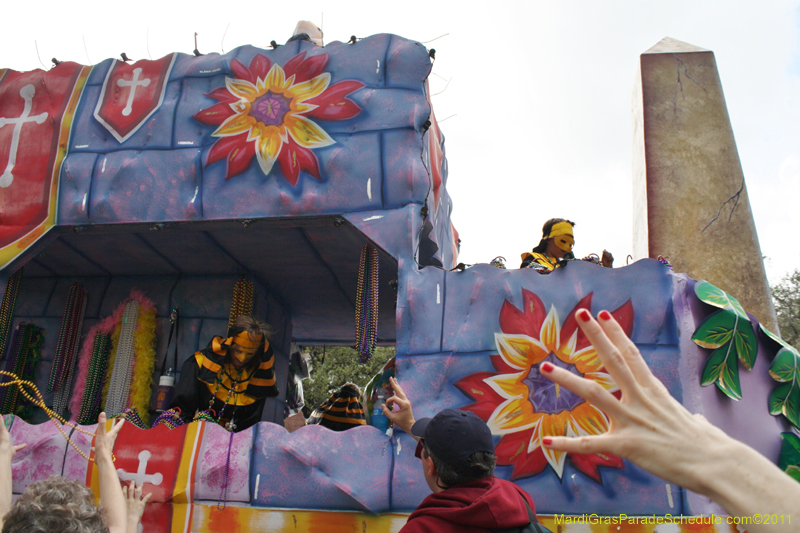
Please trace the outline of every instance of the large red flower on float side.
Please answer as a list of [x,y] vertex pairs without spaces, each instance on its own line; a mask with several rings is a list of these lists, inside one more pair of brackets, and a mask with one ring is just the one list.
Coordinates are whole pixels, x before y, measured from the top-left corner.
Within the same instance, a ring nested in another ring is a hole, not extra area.
[[346,96],[365,86],[361,81],[346,80],[330,85],[331,74],[325,71],[329,56],[325,53],[306,58],[306,51],[291,58],[282,68],[260,53],[253,58],[248,68],[237,59],[232,60],[230,66],[234,78],[226,77],[225,85],[205,95],[220,102],[198,113],[193,117],[203,124],[218,127],[211,135],[218,138],[208,153],[205,166],[209,166],[223,159],[227,161],[226,180],[245,172],[255,157],[265,175],[269,173],[277,160],[284,176],[292,185],[296,185],[301,170],[321,180],[318,160],[312,149],[328,146],[336,142],[313,120],[334,121],[349,119],[361,113],[361,108]]
[[[567,457],[578,470],[597,482],[601,482],[598,466],[623,468],[621,458],[608,454],[570,454],[543,448],[542,437],[597,435],[608,431],[609,421],[603,412],[570,391],[562,388],[539,374],[539,363],[546,361],[596,382],[608,390],[617,392],[618,388],[612,377],[604,369],[594,348],[577,325],[574,313],[581,308],[590,308],[592,293],[585,296],[570,312],[562,323],[554,306],[547,312],[543,303],[534,293],[523,289],[523,310],[518,309],[506,300],[501,308],[499,320],[502,332],[495,335],[499,355],[492,356],[492,363],[497,372],[480,372],[461,379],[454,385],[476,402],[461,408],[473,412],[486,421],[493,434],[502,436],[495,448],[498,465],[513,465],[512,479],[534,476],[542,472],[548,464],[561,479]],[[633,307],[629,301],[611,313],[629,336],[633,326]]]

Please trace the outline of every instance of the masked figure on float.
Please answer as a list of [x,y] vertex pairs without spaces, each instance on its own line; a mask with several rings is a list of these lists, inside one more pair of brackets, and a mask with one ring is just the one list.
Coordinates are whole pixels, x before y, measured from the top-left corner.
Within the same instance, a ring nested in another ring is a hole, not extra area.
[[269,342],[269,328],[267,324],[251,316],[238,316],[227,338],[215,336],[206,348],[197,352],[184,363],[174,399],[170,407],[179,409],[180,418],[187,423],[195,419],[196,415],[203,411],[215,421],[230,431],[241,431],[260,421],[266,398],[278,396],[274,367],[274,354]]

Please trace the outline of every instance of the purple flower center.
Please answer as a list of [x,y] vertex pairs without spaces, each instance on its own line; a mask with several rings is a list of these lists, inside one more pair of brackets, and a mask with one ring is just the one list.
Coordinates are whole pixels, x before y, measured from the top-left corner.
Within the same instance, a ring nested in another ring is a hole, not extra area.
[[290,109],[289,100],[281,95],[268,92],[256,99],[251,107],[250,115],[266,125],[271,125],[278,126],[282,124],[285,115]]
[[[522,381],[529,388],[529,400],[533,406],[535,411],[550,414],[556,414],[566,410],[571,410],[584,402],[582,398],[567,389],[561,387],[539,373],[539,364],[531,367],[528,376]],[[574,365],[563,362],[552,351],[544,360],[582,377]]]

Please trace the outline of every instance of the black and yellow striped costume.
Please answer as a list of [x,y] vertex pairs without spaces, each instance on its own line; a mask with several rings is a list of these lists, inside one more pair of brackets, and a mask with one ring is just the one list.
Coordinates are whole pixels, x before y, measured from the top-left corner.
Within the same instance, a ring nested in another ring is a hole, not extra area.
[[[214,337],[208,347],[196,353],[184,363],[174,399],[171,406],[180,408],[182,420],[187,423],[192,421],[196,411],[208,409],[212,396],[216,396],[211,407],[218,414],[224,407],[223,416],[219,423],[225,424],[233,414],[237,432],[245,429],[260,421],[266,397],[278,396],[274,368],[274,353],[268,341],[266,351],[257,354],[243,370],[240,376],[230,362],[225,362],[227,347],[222,344],[226,338]],[[233,385],[234,377],[238,382]]]
[[317,424],[336,431],[343,431],[361,425],[366,425],[366,419],[364,409],[360,399],[360,393],[354,385],[346,384],[315,410],[308,419],[308,424]]

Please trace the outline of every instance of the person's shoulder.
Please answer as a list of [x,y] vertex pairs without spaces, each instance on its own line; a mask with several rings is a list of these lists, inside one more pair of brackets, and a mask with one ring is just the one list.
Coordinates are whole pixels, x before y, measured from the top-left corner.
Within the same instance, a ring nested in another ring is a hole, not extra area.
[[[504,479],[493,477],[494,482],[495,486],[500,486],[507,490],[513,490],[526,500],[532,511],[535,513],[535,508],[534,501],[531,495],[520,486],[510,481]],[[522,499],[518,502],[522,505]]]

